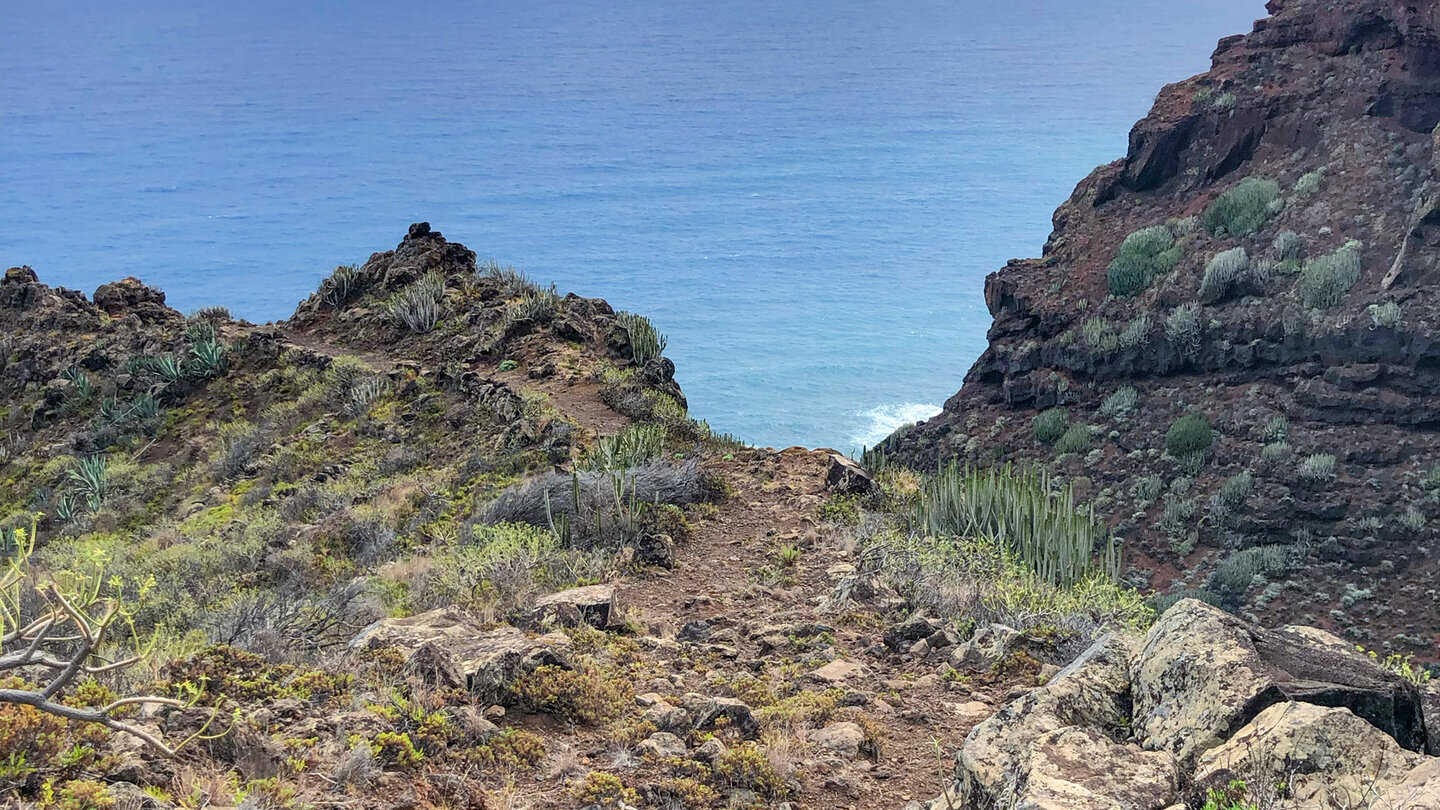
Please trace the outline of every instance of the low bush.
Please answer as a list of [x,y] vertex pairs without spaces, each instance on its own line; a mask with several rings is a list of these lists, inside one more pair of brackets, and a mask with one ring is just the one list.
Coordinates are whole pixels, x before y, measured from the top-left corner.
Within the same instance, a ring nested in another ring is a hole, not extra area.
[[1282,202],[1279,196],[1279,184],[1270,179],[1259,177],[1249,177],[1217,196],[1205,210],[1202,221],[1207,231],[1216,236],[1244,237],[1255,233],[1278,211]]
[[1201,414],[1189,414],[1176,419],[1166,433],[1166,450],[1171,456],[1179,458],[1196,453],[1202,453],[1209,449],[1213,441],[1213,431],[1209,423]]
[[643,366],[651,359],[662,355],[667,343],[665,336],[657,331],[647,317],[628,312],[622,311],[617,314],[617,323],[627,334],[632,353],[632,358],[636,365]]
[[1314,309],[1329,309],[1341,303],[1345,295],[1358,280],[1361,273],[1361,243],[1352,240],[1330,253],[1306,260],[1302,269],[1299,284],[1300,297],[1305,306]]
[[1370,304],[1366,309],[1371,319],[1373,328],[1394,328],[1400,323],[1400,308],[1398,303],[1392,301],[1379,304]]
[[1214,304],[1226,299],[1248,268],[1249,263],[1244,247],[1238,247],[1216,254],[1207,264],[1199,290],[1199,298],[1202,303]]
[[639,466],[658,457],[663,453],[667,435],[666,426],[659,424],[633,423],[614,435],[600,438],[588,460],[588,468],[595,471],[625,469]]
[[1168,272],[1179,262],[1183,250],[1175,241],[1174,233],[1166,225],[1155,225],[1134,232],[1126,237],[1106,271],[1110,293],[1117,297],[1132,297],[1148,287],[1154,276]]
[[551,665],[543,665],[519,675],[509,687],[520,707],[526,711],[551,715],[565,722],[595,725],[619,716],[633,698],[627,687],[627,681],[589,661],[583,661],[572,669]]
[[1201,336],[1202,330],[1198,305],[1192,303],[1187,303],[1175,307],[1166,320],[1166,339],[1173,349],[1184,358],[1193,362],[1197,359],[1201,348]]
[[622,470],[578,471],[568,475],[561,473],[542,474],[504,492],[480,511],[479,520],[485,523],[522,523],[549,528],[561,536],[562,541],[584,546],[617,546],[634,539],[638,530],[642,504],[663,504],[682,505],[701,502],[706,496],[705,482],[698,465],[692,461],[677,464],[657,459],[643,465]]
[[987,537],[907,536],[893,531],[862,538],[857,547],[857,565],[862,573],[873,573],[898,590],[912,606],[932,616],[984,623],[997,622],[1022,630],[1046,627],[1059,630],[1073,640],[1077,654],[1102,627],[1123,627],[1142,632],[1153,620],[1153,615],[1138,593],[1101,575],[1088,576],[1067,586],[1057,586],[1040,577],[1001,544]]
[[1312,454],[1304,459],[1299,466],[1297,471],[1301,478],[1312,481],[1324,481],[1332,479],[1335,475],[1336,463],[1336,456],[1329,454]]
[[1287,417],[1280,415],[1269,418],[1266,423],[1263,429],[1263,436],[1267,442],[1274,442],[1287,440],[1289,436],[1289,425]]
[[389,316],[396,326],[406,328],[415,333],[427,333],[433,330],[440,318],[445,289],[444,279],[438,273],[430,272],[395,294],[388,303]]
[[1060,439],[1070,427],[1069,412],[1063,408],[1057,407],[1045,410],[1032,420],[1032,431],[1036,440],[1044,444],[1051,445]]
[[1324,178],[1324,167],[1303,174],[1293,186],[1293,191],[1298,195],[1305,197],[1313,195],[1319,188]]
[[606,810],[637,805],[641,802],[639,795],[634,789],[625,786],[620,777],[601,771],[589,771],[585,780],[572,790],[572,795],[580,805],[600,807]]
[[1295,259],[1301,259],[1304,255],[1305,240],[1301,235],[1293,231],[1281,231],[1272,242],[1271,251],[1272,257],[1278,262]]
[[1139,397],[1137,390],[1132,386],[1125,386],[1109,394],[1101,405],[1099,411],[1104,416],[1117,419],[1122,419],[1130,414],[1135,408],[1138,403]]
[[1078,454],[1088,452],[1091,446],[1091,431],[1088,425],[1081,423],[1076,423],[1071,425],[1061,437],[1054,444],[1054,449],[1057,454]]

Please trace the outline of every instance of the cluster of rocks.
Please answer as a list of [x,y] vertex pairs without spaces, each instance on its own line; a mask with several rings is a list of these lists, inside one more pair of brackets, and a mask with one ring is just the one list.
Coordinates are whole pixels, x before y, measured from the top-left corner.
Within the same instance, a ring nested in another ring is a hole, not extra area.
[[957,758],[957,779],[949,791],[926,808],[1001,807],[1034,810],[1180,810],[1201,805],[1208,791],[1242,780],[1252,795],[1274,798],[1276,808],[1368,808],[1372,810],[1419,810],[1440,804],[1440,687],[1407,681],[1335,636],[1306,626],[1261,630],[1199,600],[1178,601],[1143,638],[1121,633],[1109,633],[1044,684],[1020,696],[971,730]]

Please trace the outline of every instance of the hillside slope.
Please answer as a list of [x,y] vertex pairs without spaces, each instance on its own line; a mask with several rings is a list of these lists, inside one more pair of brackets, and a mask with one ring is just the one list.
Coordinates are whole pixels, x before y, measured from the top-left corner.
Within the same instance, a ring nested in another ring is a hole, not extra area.
[[897,432],[883,444],[889,458],[923,470],[944,459],[973,464],[1037,460],[1054,469],[1097,505],[1125,541],[1132,583],[1165,593],[1197,595],[1273,624],[1294,621],[1322,625],[1364,644],[1434,659],[1440,635],[1440,500],[1440,341],[1436,282],[1440,264],[1440,168],[1434,129],[1440,118],[1440,6],[1427,2],[1273,0],[1250,34],[1221,40],[1209,72],[1162,88],[1150,113],[1133,127],[1126,157],[1096,169],[1059,208],[1041,258],[1013,261],[986,280],[985,296],[993,317],[988,346],[939,416]]

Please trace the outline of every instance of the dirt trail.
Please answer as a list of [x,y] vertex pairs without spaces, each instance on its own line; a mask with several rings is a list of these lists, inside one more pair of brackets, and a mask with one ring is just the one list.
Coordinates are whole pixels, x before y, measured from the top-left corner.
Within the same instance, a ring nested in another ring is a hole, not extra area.
[[[792,808],[902,808],[908,801],[928,799],[940,793],[941,779],[936,744],[946,764],[973,724],[989,714],[1005,697],[942,680],[934,674],[937,665],[882,649],[880,627],[850,624],[818,607],[839,576],[853,569],[844,528],[822,523],[816,513],[824,501],[829,452],[792,448],[784,451],[760,450],[732,463],[726,473],[737,491],[713,520],[699,521],[691,539],[677,550],[678,567],[672,572],[647,573],[622,585],[623,606],[640,610],[651,630],[670,636],[698,619],[707,621],[715,634],[709,641],[734,649],[732,671],[783,680],[800,663],[804,689],[820,690],[834,686],[847,692],[846,704],[859,703],[859,713],[883,729],[884,736],[878,757],[844,761],[822,748],[803,742],[810,729],[797,729],[800,740],[788,756],[804,775],[805,792],[790,799]],[[810,650],[771,650],[761,636],[774,637],[774,628],[817,623],[832,627],[833,642]],[[808,676],[828,659],[861,665],[856,675],[832,684]],[[777,565],[781,548],[799,547],[799,558],[783,571],[785,580],[779,585],[763,567]]]

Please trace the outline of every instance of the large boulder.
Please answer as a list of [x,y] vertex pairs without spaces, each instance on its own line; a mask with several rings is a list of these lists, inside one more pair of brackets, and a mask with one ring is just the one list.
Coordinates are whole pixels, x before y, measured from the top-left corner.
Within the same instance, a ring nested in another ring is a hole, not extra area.
[[407,668],[442,686],[462,686],[472,691],[479,699],[494,702],[505,702],[508,685],[522,672],[547,664],[568,667],[569,638],[560,632],[534,638],[511,626],[487,629],[457,607],[451,606],[408,617],[381,620],[362,630],[350,643],[351,652],[358,655],[384,647],[399,649],[407,655]]
[[584,623],[603,630],[612,626],[619,617],[615,588],[607,583],[573,588],[542,596],[535,600],[533,618],[538,622],[549,620],[561,625],[572,627]]
[[1330,634],[1307,627],[1264,631],[1199,600],[1187,599],[1176,603],[1152,627],[1133,668],[1134,734],[1146,749],[1170,751],[1187,767],[1202,753],[1220,744],[1270,706],[1290,699],[1323,706],[1344,707],[1412,750],[1420,750],[1425,738],[1418,697],[1414,687]]
[[1117,732],[1125,726],[1130,698],[1129,663],[1140,642],[1135,637],[1113,632],[1095,642],[1089,649],[1046,684],[1013,701],[971,730],[959,754],[960,783],[969,796],[993,800],[1002,795],[1008,785],[1021,781],[1030,769],[1035,742],[1047,735],[1074,727],[1106,733]]
[[1236,779],[1254,783],[1285,783],[1288,789],[1287,804],[1292,807],[1365,807],[1370,799],[1400,784],[1426,757],[1401,748],[1394,739],[1342,707],[1326,707],[1297,701],[1272,704],[1220,746],[1201,754],[1192,783],[1202,788],[1223,786]]
[[835,451],[830,451],[826,477],[826,487],[830,492],[842,495],[867,495],[876,491],[878,486],[866,470],[855,461]]
[[1169,753],[1145,751],[1136,745],[1118,743],[1095,729],[1071,727],[1039,737],[1031,746],[1029,770],[1012,806],[1017,810],[1162,810],[1176,798],[1179,777],[1175,760]]

